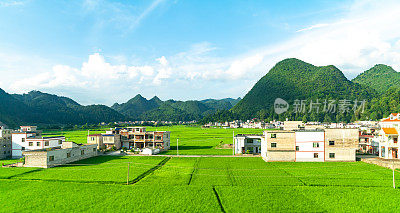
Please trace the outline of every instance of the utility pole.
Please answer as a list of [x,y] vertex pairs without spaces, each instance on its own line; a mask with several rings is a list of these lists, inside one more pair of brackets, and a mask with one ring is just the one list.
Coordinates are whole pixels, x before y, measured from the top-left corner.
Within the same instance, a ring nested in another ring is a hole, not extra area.
[[234,132],[233,130],[233,136],[232,143],[232,147],[233,151],[232,149],[232,155],[235,155],[235,143]]
[[177,156],[179,156],[179,151],[178,146],[179,138],[177,138]]
[[127,172],[128,170],[127,175],[127,185],[129,185],[129,181],[130,169],[130,162],[128,162],[128,168]]
[[393,165],[392,163],[393,178],[393,188],[396,189],[395,180],[395,167],[394,160],[392,161]]

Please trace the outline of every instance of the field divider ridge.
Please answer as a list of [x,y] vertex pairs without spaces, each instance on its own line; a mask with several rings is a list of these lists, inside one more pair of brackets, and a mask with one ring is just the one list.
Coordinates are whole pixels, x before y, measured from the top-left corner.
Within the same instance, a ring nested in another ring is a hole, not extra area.
[[197,159],[194,165],[192,172],[190,173],[190,177],[187,185],[190,185],[192,181],[194,173],[196,172],[199,162],[200,158],[197,158]]
[[212,188],[215,195],[218,203],[221,209],[221,212],[225,213],[226,212],[223,206],[222,202],[218,193],[216,189],[215,190],[215,186],[212,187]]
[[129,184],[135,184],[144,178],[151,174],[155,171],[163,167],[171,158],[172,157],[167,157],[155,166],[143,173],[134,179],[135,180],[129,181]]

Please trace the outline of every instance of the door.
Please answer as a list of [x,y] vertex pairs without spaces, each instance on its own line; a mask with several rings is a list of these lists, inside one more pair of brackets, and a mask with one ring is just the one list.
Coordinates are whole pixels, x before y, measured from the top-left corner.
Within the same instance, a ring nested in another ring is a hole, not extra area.
[[396,158],[397,160],[398,156],[398,152],[397,148],[393,148],[392,151],[392,158]]

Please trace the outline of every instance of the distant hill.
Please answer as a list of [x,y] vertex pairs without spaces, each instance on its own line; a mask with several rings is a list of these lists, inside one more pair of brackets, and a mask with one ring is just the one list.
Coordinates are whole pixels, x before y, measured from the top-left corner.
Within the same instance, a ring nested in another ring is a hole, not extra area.
[[157,120],[180,121],[198,120],[206,115],[214,113],[219,110],[229,110],[241,99],[232,99],[230,98],[218,100],[212,99],[208,99],[200,101],[191,100],[187,101],[178,101],[172,100],[162,101],[156,96],[149,100],[145,99],[139,94],[125,103],[120,104],[116,103],[111,107],[132,120]]
[[243,118],[250,118],[262,114],[271,114],[272,107],[276,98],[281,98],[291,103],[296,99],[300,100],[319,99],[346,99],[355,100],[368,99],[375,97],[376,93],[374,90],[350,81],[349,81],[339,69],[332,65],[319,67],[302,61],[297,59],[291,58],[277,63],[265,76],[260,79],[239,103],[232,108],[232,111]]
[[28,94],[16,95],[18,94],[11,95],[0,89],[0,121],[11,126],[14,126],[24,124],[36,125],[59,124],[78,124],[108,122],[126,120],[125,116],[110,108],[104,105],[95,105],[83,106],[69,98],[49,94],[36,91],[29,92]]
[[139,94],[127,102],[122,104],[115,103],[112,107],[115,110],[134,120],[138,120],[141,116],[144,113],[153,109],[155,109],[159,107],[162,103],[162,101],[157,97],[156,96],[149,100],[146,99]]
[[396,71],[391,67],[386,65],[380,64],[376,65],[370,69],[360,74],[355,78],[351,81],[353,82],[370,87],[374,89],[380,93],[384,93],[385,92],[391,87],[400,87],[400,73]]

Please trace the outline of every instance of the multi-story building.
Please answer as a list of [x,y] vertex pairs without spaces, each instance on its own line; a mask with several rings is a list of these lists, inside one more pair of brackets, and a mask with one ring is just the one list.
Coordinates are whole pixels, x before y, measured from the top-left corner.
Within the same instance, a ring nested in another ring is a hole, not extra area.
[[87,142],[89,144],[96,144],[98,145],[98,149],[110,149],[114,147],[116,149],[120,149],[122,144],[121,141],[121,135],[118,133],[117,135],[116,133],[112,134],[107,133],[105,134],[96,134],[88,135]]
[[0,159],[3,159],[10,158],[12,154],[11,151],[11,130],[7,129],[4,128],[0,126]]
[[261,144],[261,156],[267,161],[294,161],[298,162],[305,161],[319,162],[332,161],[356,161],[355,153],[358,145],[358,129],[328,129],[301,129],[265,131]]
[[98,148],[110,148],[114,146],[117,149],[124,147],[128,149],[135,149],[154,148],[154,149],[158,148],[162,150],[168,150],[170,147],[170,132],[166,131],[146,131],[146,127],[128,127],[124,128],[117,128],[109,130],[104,134],[99,134],[89,135],[87,140],[89,144],[98,144]]
[[234,137],[234,153],[237,154],[241,153],[242,154],[248,153],[252,154],[256,154],[261,153],[261,142],[263,135],[261,134],[239,134]]
[[376,137],[376,138],[379,142],[379,157],[387,159],[399,159],[399,148],[400,148],[398,140],[399,136],[400,124],[400,113],[391,113],[389,117],[387,118],[382,119],[379,124],[381,128],[381,129]]
[[146,131],[146,127],[128,127],[120,130],[120,132],[122,139],[122,146],[131,149],[157,148],[164,150],[168,150],[170,147],[170,131]]
[[12,133],[12,158],[18,158],[23,156],[23,151],[28,150],[37,150],[49,148],[57,148],[61,147],[62,143],[65,142],[65,137],[63,136],[43,137],[36,129],[36,127],[21,126],[21,130]]
[[97,144],[85,145],[77,144],[73,142],[64,142],[61,147],[57,148],[50,148],[34,150],[26,150],[22,152],[25,157],[24,167],[35,167],[48,168],[56,166],[59,166],[76,161],[92,157],[97,156]]

